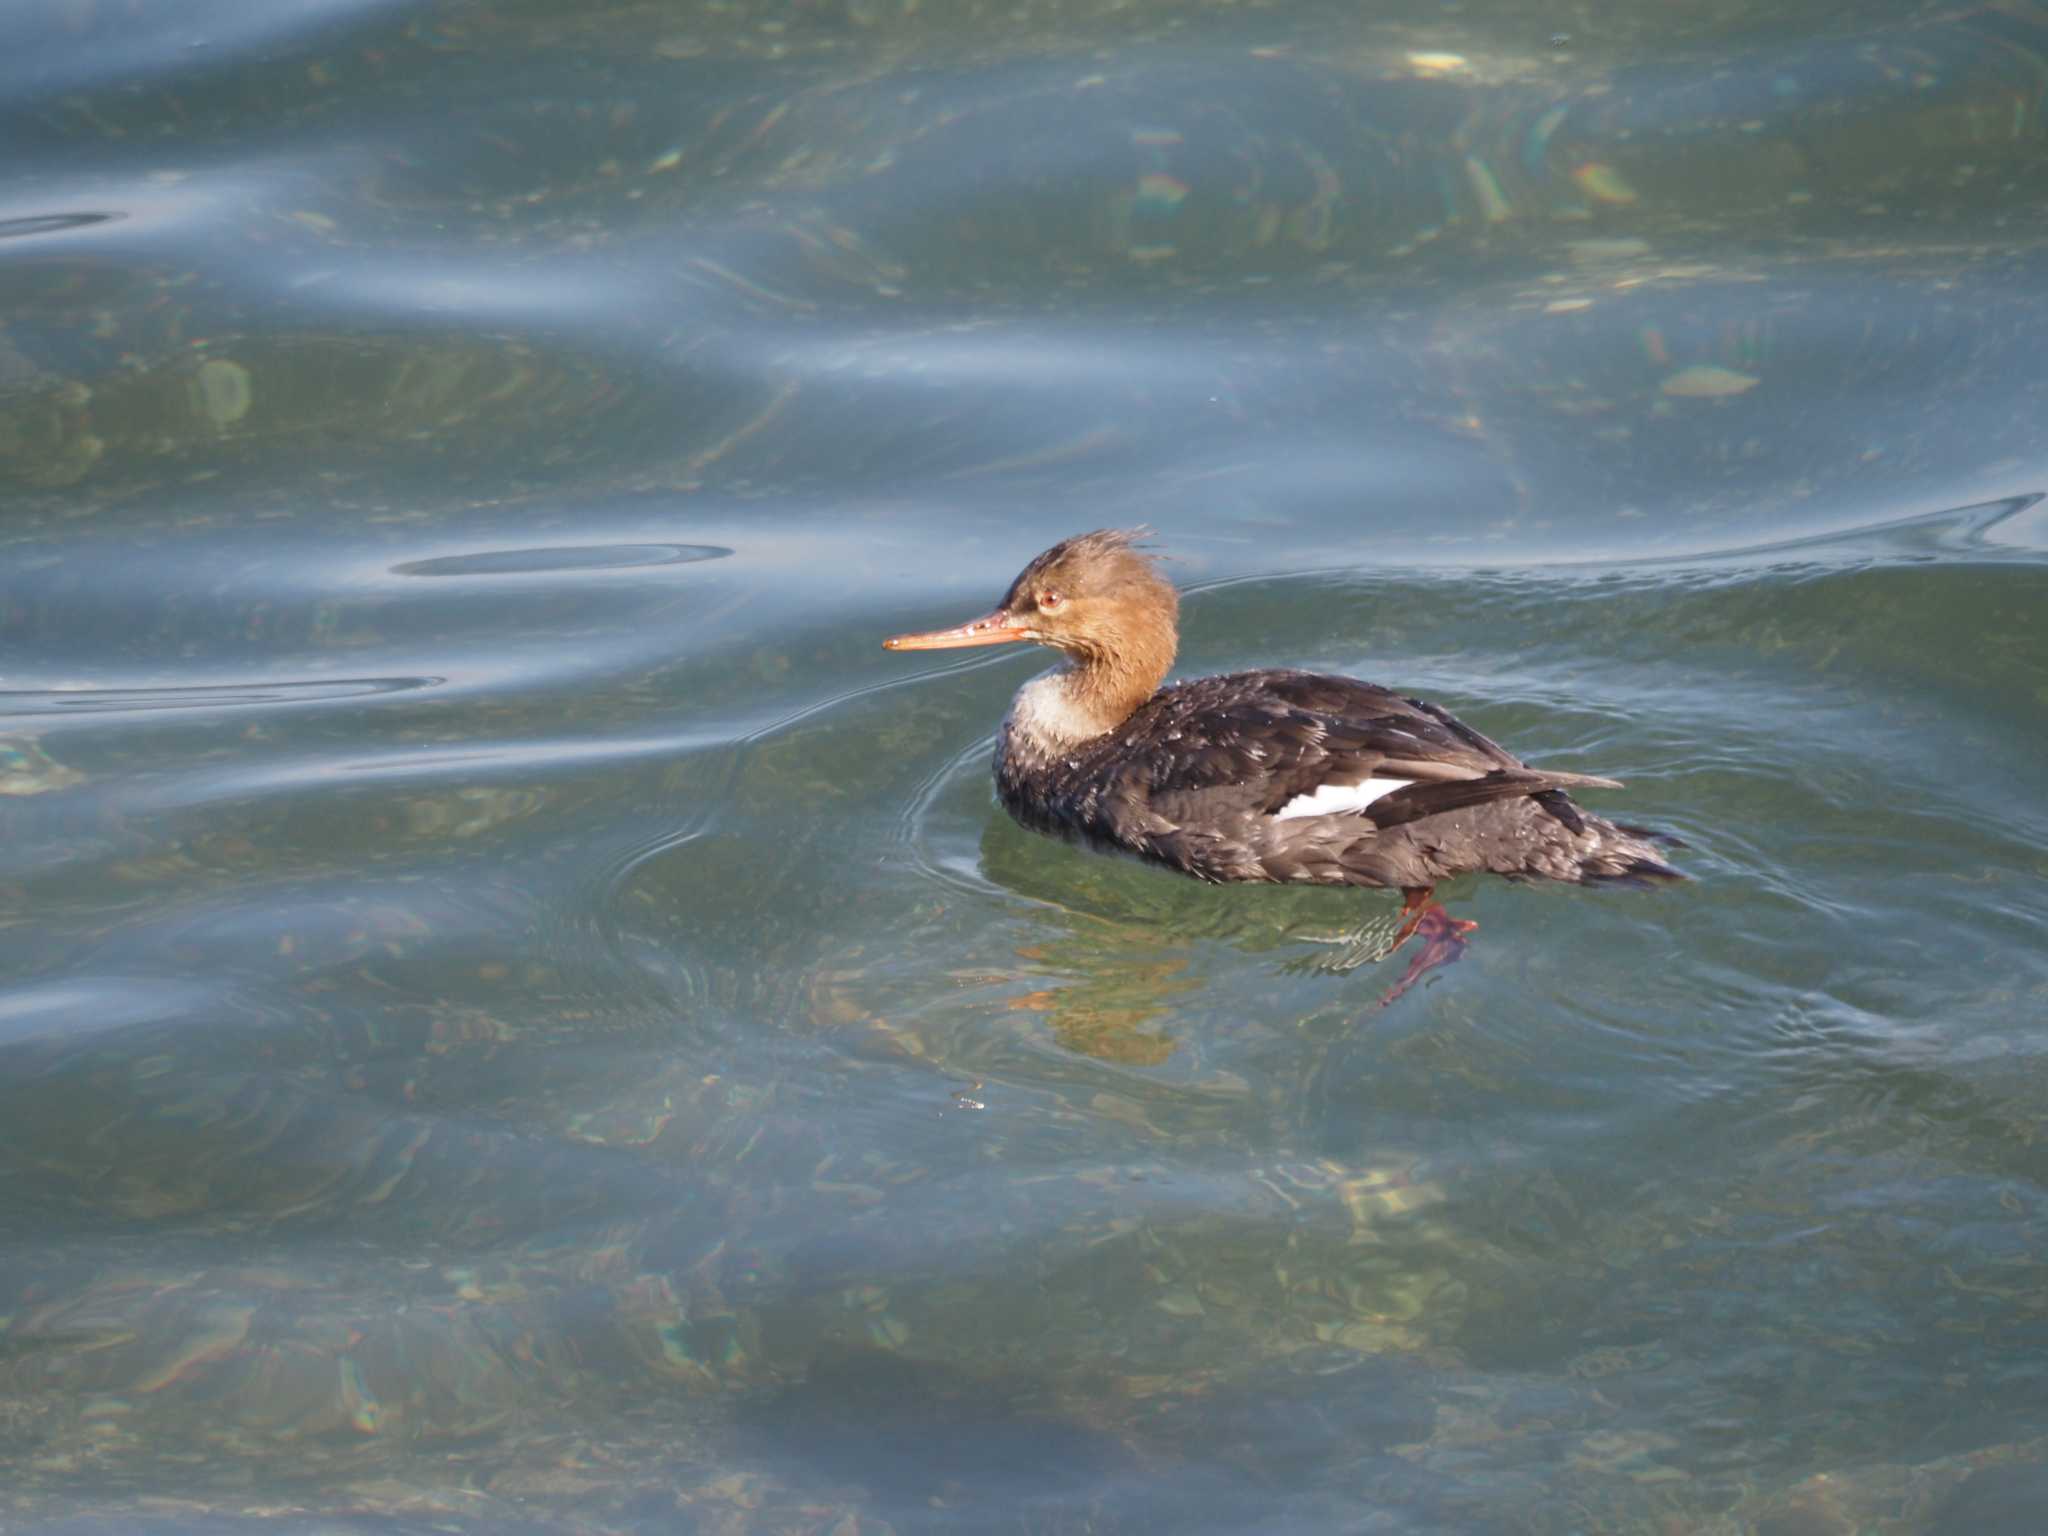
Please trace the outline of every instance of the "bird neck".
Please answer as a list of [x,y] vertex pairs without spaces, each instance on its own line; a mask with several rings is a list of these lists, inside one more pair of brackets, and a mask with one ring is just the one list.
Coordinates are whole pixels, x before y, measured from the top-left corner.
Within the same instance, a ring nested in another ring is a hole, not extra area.
[[1160,638],[1070,655],[1064,664],[1028,683],[1018,694],[1007,723],[1018,744],[1041,756],[1058,756],[1118,728],[1155,693],[1174,660],[1175,636],[1169,631]]

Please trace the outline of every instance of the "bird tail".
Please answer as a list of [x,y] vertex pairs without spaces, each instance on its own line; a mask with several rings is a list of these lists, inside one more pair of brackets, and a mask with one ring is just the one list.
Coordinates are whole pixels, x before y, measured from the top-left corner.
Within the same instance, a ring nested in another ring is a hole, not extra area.
[[1637,825],[1594,822],[1601,834],[1581,859],[1581,881],[1588,884],[1621,884],[1644,889],[1654,884],[1684,881],[1691,877],[1664,861],[1659,845],[1683,848],[1684,842],[1671,834]]
[[1584,866],[1582,876],[1582,884],[1615,884],[1640,889],[1652,888],[1656,884],[1689,881],[1691,876],[1655,858],[1634,859],[1621,868]]

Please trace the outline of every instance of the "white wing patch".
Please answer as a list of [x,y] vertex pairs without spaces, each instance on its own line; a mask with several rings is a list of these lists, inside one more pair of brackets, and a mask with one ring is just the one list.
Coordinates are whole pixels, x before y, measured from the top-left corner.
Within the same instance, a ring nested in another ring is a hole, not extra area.
[[1312,792],[1298,796],[1288,802],[1275,813],[1275,819],[1289,819],[1359,811],[1377,799],[1409,786],[1411,780],[1370,778],[1356,785],[1325,784]]

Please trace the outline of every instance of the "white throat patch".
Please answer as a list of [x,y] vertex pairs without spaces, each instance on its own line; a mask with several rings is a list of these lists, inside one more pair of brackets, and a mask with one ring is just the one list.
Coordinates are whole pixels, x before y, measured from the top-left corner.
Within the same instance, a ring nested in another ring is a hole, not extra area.
[[1016,695],[1006,722],[1011,732],[1042,753],[1058,754],[1104,733],[1102,729],[1073,698],[1065,669],[1056,669],[1025,684]]

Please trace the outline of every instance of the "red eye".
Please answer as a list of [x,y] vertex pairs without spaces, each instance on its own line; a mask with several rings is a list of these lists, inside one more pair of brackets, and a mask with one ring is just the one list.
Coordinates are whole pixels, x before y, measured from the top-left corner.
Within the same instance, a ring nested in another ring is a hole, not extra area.
[[1042,590],[1036,594],[1036,605],[1043,612],[1057,611],[1065,602],[1064,594],[1051,590]]

